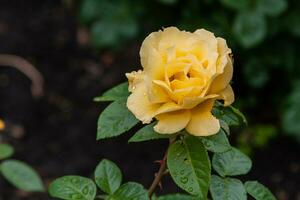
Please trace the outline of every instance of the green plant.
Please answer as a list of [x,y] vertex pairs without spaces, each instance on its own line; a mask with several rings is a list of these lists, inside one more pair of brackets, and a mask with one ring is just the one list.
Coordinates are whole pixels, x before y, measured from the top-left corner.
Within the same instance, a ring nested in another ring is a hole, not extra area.
[[[125,36],[119,37],[112,36],[111,42],[105,46],[100,46],[92,39],[91,44],[98,49],[108,48],[112,49],[121,48],[130,40],[138,40],[140,36],[144,36],[149,30],[155,30],[168,25],[176,25],[186,30],[194,30],[200,27],[213,31],[216,35],[226,37],[236,56],[235,80],[239,85],[232,84],[234,88],[240,91],[238,103],[241,110],[245,111],[251,124],[260,124],[266,121],[274,126],[278,135],[281,130],[292,137],[299,138],[299,130],[295,124],[299,124],[298,109],[297,103],[286,98],[279,98],[292,96],[296,89],[292,89],[299,78],[299,62],[296,55],[299,50],[300,27],[298,22],[300,18],[300,5],[298,0],[241,0],[237,2],[233,0],[206,0],[202,1],[194,0],[187,1],[177,0],[144,1],[140,3],[136,1],[121,1],[115,0],[110,3],[110,10],[117,10],[122,8],[125,3],[132,11],[129,18],[135,23],[130,23],[125,29],[131,29],[131,24],[135,24],[134,33],[129,37]],[[102,15],[101,10],[106,7],[101,5],[107,1],[99,1],[98,6],[92,6],[94,11],[83,12],[85,3],[91,5],[98,1],[86,0],[79,6],[80,23],[87,27],[92,36],[93,23],[83,21],[84,16]],[[108,38],[101,35],[118,35],[123,32],[116,29],[110,34],[110,29],[102,28],[103,34],[95,34],[101,43],[105,43]],[[113,27],[119,24],[105,17],[94,17],[95,21],[100,21]],[[263,111],[267,113],[258,117],[256,115],[257,111]],[[108,18],[112,17],[116,14],[110,11]],[[258,96],[265,96],[259,99]]]
[[6,180],[17,188],[24,191],[33,192],[42,192],[45,190],[41,179],[37,173],[27,164],[23,162],[18,160],[10,159],[8,158],[13,155],[14,151],[13,147],[11,145],[4,143],[0,143],[0,173]]
[[[122,174],[119,168],[111,161],[105,159],[100,162],[96,168],[94,174],[94,181],[88,178],[76,176],[64,176],[53,181],[49,187],[49,192],[51,196],[62,199],[71,200],[80,199],[91,200],[95,199],[118,200],[146,200],[150,199],[159,200],[201,200],[210,197],[215,200],[223,199],[234,200],[240,200],[247,199],[247,193],[257,200],[276,199],[268,189],[256,181],[247,181],[243,184],[240,180],[232,177],[248,173],[252,165],[251,159],[237,149],[231,146],[227,137],[230,133],[229,126],[234,126],[246,124],[245,118],[235,107],[225,107],[218,101],[213,110],[214,115],[221,120],[222,127],[219,132],[215,135],[207,137],[198,137],[192,136],[183,131],[169,135],[163,135],[156,133],[153,129],[155,122],[145,126],[136,133],[129,139],[129,143],[141,142],[150,140],[165,139],[169,139],[169,144],[164,157],[161,161],[161,165],[150,188],[147,190],[140,184],[132,182],[122,184]],[[105,93],[101,96],[94,99],[97,101],[113,101],[100,115],[98,123],[97,139],[111,138],[121,135],[136,125],[139,122],[127,108],[125,103],[128,96],[127,83],[123,83],[113,88]],[[175,183],[188,194],[172,194],[158,197],[154,194],[161,178],[169,173]],[[100,189],[98,193],[96,187]]]

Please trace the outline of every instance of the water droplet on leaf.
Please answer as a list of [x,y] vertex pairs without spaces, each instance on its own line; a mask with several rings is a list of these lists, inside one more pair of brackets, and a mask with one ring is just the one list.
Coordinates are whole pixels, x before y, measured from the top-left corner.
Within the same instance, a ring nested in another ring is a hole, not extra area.
[[188,182],[188,178],[186,177],[181,177],[180,179],[181,183],[186,184]]
[[83,193],[83,194],[87,195],[89,191],[89,189],[87,185],[86,187],[84,187],[82,191]]
[[72,194],[71,197],[71,199],[76,200],[78,200],[82,198],[82,195],[80,194]]
[[75,178],[72,178],[71,181],[74,185],[75,184],[79,181]]

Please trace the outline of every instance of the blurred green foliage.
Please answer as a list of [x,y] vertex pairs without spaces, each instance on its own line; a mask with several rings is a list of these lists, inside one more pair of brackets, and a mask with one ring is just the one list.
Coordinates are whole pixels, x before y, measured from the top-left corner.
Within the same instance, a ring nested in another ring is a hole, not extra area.
[[193,31],[199,28],[205,28],[226,39],[234,54],[235,62],[235,74],[233,84],[237,98],[236,102],[241,109],[248,114],[249,124],[272,124],[275,130],[270,131],[268,127],[253,127],[253,137],[258,137],[258,144],[265,143],[267,139],[261,139],[262,132],[269,136],[281,131],[295,137],[300,141],[300,80],[300,63],[297,58],[297,52],[300,52],[300,1],[294,0],[191,0],[147,0],[143,1],[133,0],[82,0],[78,5],[78,18],[81,25],[87,27],[90,32],[91,45],[99,50],[105,49],[121,49],[127,42],[135,40],[139,42],[150,32],[172,25],[186,30]]

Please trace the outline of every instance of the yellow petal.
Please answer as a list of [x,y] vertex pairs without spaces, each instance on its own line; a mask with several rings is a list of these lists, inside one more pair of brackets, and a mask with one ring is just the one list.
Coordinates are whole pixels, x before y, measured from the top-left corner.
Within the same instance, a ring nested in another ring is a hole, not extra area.
[[144,85],[145,84],[139,84],[132,90],[132,94],[128,97],[127,102],[127,106],[130,111],[134,114],[136,118],[140,120],[144,123],[150,123],[156,112],[161,105],[162,104],[153,104],[149,101],[146,93],[146,89]]
[[130,73],[126,73],[126,77],[128,78],[129,86],[129,88],[128,88],[130,92],[137,86],[135,85],[142,83],[144,80],[144,72],[140,70],[138,71],[134,71]]
[[5,125],[4,121],[0,119],[0,130],[3,130],[5,127]]
[[232,78],[233,74],[233,68],[232,63],[228,55],[228,62],[224,69],[224,71],[223,73],[216,76],[214,78],[211,83],[210,88],[208,93],[210,94],[214,94],[218,93],[226,88],[229,84]]
[[159,133],[166,134],[170,134],[175,133],[185,128],[188,123],[190,119],[190,111],[188,110],[179,110],[181,111],[170,112],[158,115],[156,117],[158,121],[157,125],[154,128],[155,131]]
[[148,88],[147,92],[149,101],[152,103],[164,103],[170,101],[169,95],[168,94],[164,89],[157,85],[152,83],[152,85]]
[[219,120],[214,117],[211,112],[211,110],[213,106],[214,101],[212,100],[207,100],[192,110],[191,115],[191,119],[186,128],[187,131],[191,134],[197,136],[208,136],[216,134],[219,130],[220,129],[220,125]]
[[171,101],[172,102],[168,102],[162,105],[156,110],[155,115],[157,115],[168,112],[177,111],[182,109],[182,107],[175,103]]
[[198,96],[200,97],[187,97],[183,98],[182,104],[181,106],[185,109],[191,109],[198,105],[206,100],[211,99],[213,99],[219,96],[220,95],[214,94],[210,95],[208,95],[204,97]]
[[229,84],[224,90],[219,93],[220,97],[219,99],[225,100],[224,101],[224,106],[228,106],[232,104],[234,101],[234,93],[232,88]]

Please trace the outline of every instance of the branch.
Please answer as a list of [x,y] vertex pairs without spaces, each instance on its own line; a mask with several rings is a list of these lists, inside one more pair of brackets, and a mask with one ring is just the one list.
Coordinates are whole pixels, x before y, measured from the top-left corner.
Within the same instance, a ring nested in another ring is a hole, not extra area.
[[7,66],[14,67],[20,71],[29,78],[32,82],[31,91],[33,96],[35,97],[39,97],[43,95],[43,85],[44,81],[43,77],[39,71],[30,63],[26,60],[25,59],[18,56],[7,54],[0,54],[0,66]]
[[148,195],[150,199],[151,200],[151,198],[156,188],[160,183],[161,182],[161,178],[166,174],[168,173],[166,173],[166,169],[167,154],[168,150],[172,143],[173,144],[175,141],[174,137],[172,140],[170,137],[170,140],[168,148],[166,151],[162,161],[161,160],[161,164],[158,172],[156,173],[155,178],[152,183],[148,191]]

